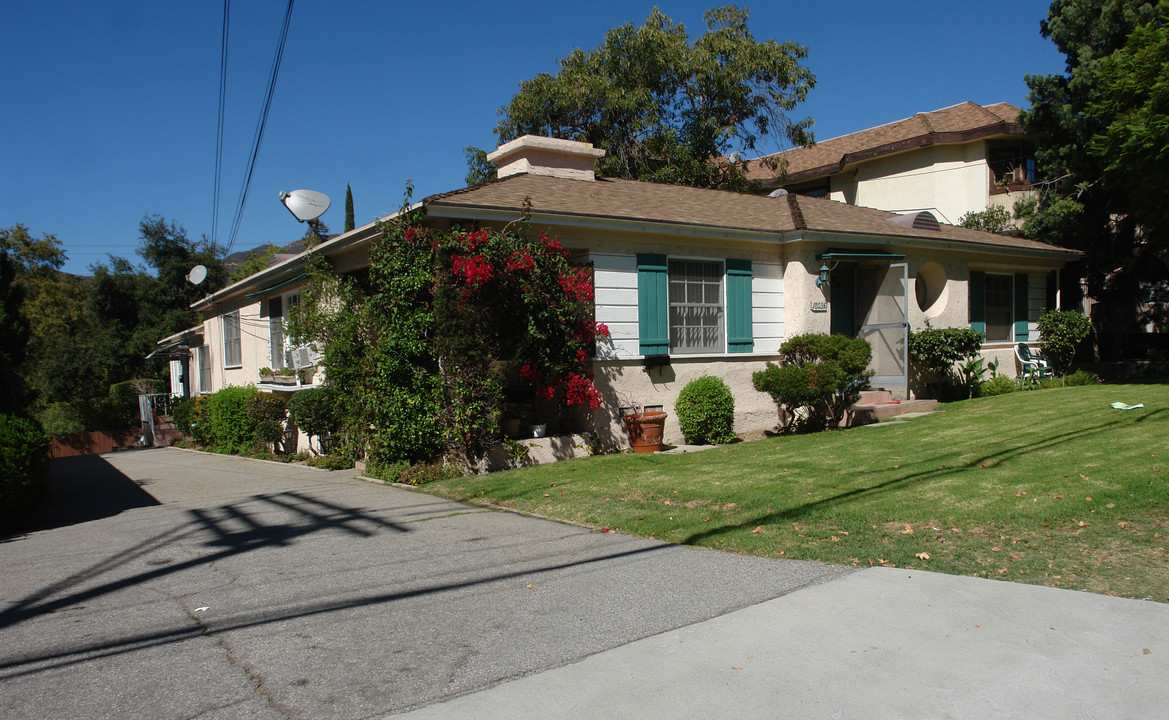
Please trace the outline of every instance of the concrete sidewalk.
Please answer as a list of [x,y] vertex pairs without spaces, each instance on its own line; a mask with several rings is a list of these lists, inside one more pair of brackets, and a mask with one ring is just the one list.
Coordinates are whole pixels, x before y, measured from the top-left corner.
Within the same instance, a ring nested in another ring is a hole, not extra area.
[[584,660],[394,717],[398,718],[649,718],[1169,718],[1169,605],[1057,589],[908,570],[875,568],[835,579],[742,610],[596,654]]

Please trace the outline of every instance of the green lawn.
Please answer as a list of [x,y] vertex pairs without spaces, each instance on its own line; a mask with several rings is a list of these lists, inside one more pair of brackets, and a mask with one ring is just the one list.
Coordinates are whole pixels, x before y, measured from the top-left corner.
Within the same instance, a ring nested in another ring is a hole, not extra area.
[[[686,455],[609,455],[484,476],[463,477],[427,485],[423,490],[447,497],[502,506],[615,531],[738,552],[862,566],[884,565],[1003,579],[1169,602],[1169,383],[1145,383],[1039,390],[945,405],[936,413],[903,423],[737,444]],[[1123,411],[1108,407],[1114,401],[1145,404],[1143,409]]]

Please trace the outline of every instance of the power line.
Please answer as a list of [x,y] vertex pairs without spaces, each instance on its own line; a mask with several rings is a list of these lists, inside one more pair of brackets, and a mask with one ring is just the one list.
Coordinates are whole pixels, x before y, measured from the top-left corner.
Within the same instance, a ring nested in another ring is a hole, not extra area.
[[294,4],[294,0],[289,0],[284,18],[278,45],[271,70],[264,103],[253,142],[251,155],[244,181],[240,194],[229,242],[225,254],[230,254],[237,237],[247,199],[248,192],[259,150],[262,140],[280,66]]
[[212,241],[213,245],[218,239],[217,233],[220,199],[225,109],[226,85],[229,38],[230,0],[224,0],[222,39],[221,43],[221,66],[218,105],[217,138],[216,142],[213,197]]

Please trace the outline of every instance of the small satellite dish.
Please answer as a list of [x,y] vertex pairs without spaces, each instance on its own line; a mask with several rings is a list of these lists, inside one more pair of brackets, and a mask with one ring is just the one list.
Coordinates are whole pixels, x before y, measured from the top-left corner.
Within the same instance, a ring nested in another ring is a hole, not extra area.
[[300,222],[305,222],[317,219],[327,211],[331,204],[329,197],[322,193],[314,191],[301,189],[290,192],[279,192],[279,199]]
[[768,197],[776,198],[788,195],[788,190],[781,188],[779,188],[770,193]]
[[206,278],[207,274],[207,270],[205,266],[200,264],[193,267],[186,277],[188,281],[195,285],[201,284]]

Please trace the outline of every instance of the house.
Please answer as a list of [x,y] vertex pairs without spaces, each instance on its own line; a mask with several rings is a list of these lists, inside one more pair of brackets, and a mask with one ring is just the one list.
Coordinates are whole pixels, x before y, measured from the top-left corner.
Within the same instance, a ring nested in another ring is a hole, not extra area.
[[912,117],[768,156],[769,160],[780,164],[785,173],[782,177],[761,161],[753,161],[747,175],[766,191],[781,187],[792,193],[827,198],[851,204],[899,213],[929,211],[941,222],[957,224],[965,213],[985,210],[992,205],[1000,205],[1010,210],[1016,200],[1028,196],[1036,171],[1033,144],[1018,121],[1019,108],[1005,102],[983,106],[966,102],[946,108],[917,114]]
[[[487,157],[499,165],[498,181],[425,198],[426,222],[436,227],[504,226],[516,221],[529,201],[531,231],[553,234],[594,272],[596,320],[611,328],[610,341],[599,346],[592,365],[605,402],[592,419],[604,443],[624,442],[620,419],[624,408],[661,406],[670,414],[665,437],[681,438],[672,410],[679,391],[690,379],[709,374],[721,376],[735,393],[737,433],[757,433],[775,427],[778,413],[770,397],[753,389],[751,375],[775,358],[784,339],[808,332],[837,332],[866,338],[874,345],[874,384],[904,398],[912,394],[906,346],[909,327],[970,325],[988,334],[985,354],[1007,360],[1015,342],[1036,340],[1035,323],[1042,308],[1054,306],[1057,273],[1077,252],[1018,238],[995,235],[940,223],[929,210],[903,215],[792,193],[771,197],[595,177],[592,165],[602,152],[585,143],[526,136],[504,145]],[[210,391],[228,384],[257,383],[262,389],[295,393],[296,387],[273,387],[257,381],[260,367],[273,367],[287,347],[280,318],[298,300],[306,263],[312,254],[325,254],[340,273],[368,266],[370,241],[380,234],[376,223],[350,231],[208,296],[193,307],[204,313],[203,337],[210,365]]]

